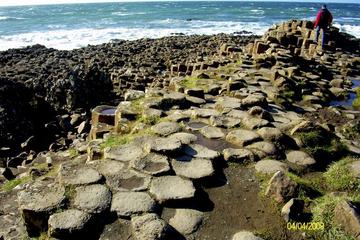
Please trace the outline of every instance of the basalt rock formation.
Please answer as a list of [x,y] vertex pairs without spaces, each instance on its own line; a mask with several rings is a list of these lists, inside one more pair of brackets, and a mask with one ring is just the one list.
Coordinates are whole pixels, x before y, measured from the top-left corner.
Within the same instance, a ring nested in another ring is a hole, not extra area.
[[[12,176],[16,180],[4,180],[3,203],[0,232],[8,239],[17,239],[22,233],[32,237],[44,236],[60,239],[74,239],[84,235],[88,239],[280,239],[325,239],[335,233],[342,237],[358,237],[359,221],[359,166],[360,142],[359,120],[360,113],[357,109],[330,105],[331,101],[343,99],[354,92],[353,85],[359,77],[359,53],[358,40],[340,33],[335,28],[331,32],[331,40],[323,49],[312,41],[312,22],[294,20],[274,26],[264,36],[242,47],[229,43],[217,45],[216,54],[204,61],[170,64],[167,77],[160,78],[144,89],[127,89],[116,105],[99,105],[92,110],[91,125],[87,140],[75,139],[70,149],[40,154]],[[306,231],[308,226],[316,226],[318,231]],[[306,222],[301,227],[292,222]],[[16,197],[19,205],[11,205]],[[17,185],[12,191],[12,184]]]

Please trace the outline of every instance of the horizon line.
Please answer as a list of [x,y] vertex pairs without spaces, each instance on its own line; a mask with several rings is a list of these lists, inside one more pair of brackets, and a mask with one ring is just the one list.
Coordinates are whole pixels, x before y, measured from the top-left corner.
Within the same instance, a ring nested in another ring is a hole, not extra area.
[[350,0],[346,1],[334,0],[322,0],[318,1],[314,0],[306,1],[297,0],[293,1],[289,0],[226,0],[222,1],[218,0],[117,0],[119,1],[113,0],[107,0],[103,1],[99,0],[91,1],[85,0],[81,0],[77,2],[73,2],[63,1],[60,0],[60,2],[48,2],[44,3],[40,2],[36,3],[37,2],[29,3],[22,3],[18,4],[13,2],[11,3],[5,3],[5,4],[0,2],[0,7],[12,7],[29,6],[52,5],[57,5],[80,4],[89,4],[112,3],[130,3],[135,2],[139,3],[146,2],[225,2],[223,1],[230,2],[277,2],[298,3],[319,3],[336,4],[347,3],[356,4],[360,4],[360,0]]

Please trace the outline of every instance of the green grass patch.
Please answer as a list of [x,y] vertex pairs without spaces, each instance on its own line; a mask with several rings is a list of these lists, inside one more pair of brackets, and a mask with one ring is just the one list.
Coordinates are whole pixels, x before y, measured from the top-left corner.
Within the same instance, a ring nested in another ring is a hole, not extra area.
[[360,195],[350,195],[349,196],[343,195],[338,196],[330,195],[325,195],[315,200],[312,209],[313,218],[312,219],[313,222],[320,222],[324,223],[325,228],[323,232],[314,233],[315,239],[329,239],[327,240],[338,239],[350,240],[355,239],[345,233],[341,230],[333,226],[332,222],[334,215],[334,210],[336,206],[340,201],[345,200],[349,200],[355,202],[360,202]]
[[6,182],[1,186],[1,191],[5,191],[6,192],[10,191],[17,186],[21,184],[23,184],[29,182],[31,180],[30,176],[25,176],[27,177],[17,178],[13,179]]
[[159,116],[154,116],[156,115],[150,116],[146,116],[142,115],[137,118],[137,122],[139,122],[143,123],[147,125],[154,125],[160,121],[161,117]]
[[320,175],[307,178],[301,177],[293,173],[287,172],[286,175],[295,182],[297,183],[299,188],[298,197],[302,199],[307,202],[312,200],[310,199],[321,196],[325,191],[324,186],[324,181],[321,177]]
[[65,192],[64,194],[67,200],[70,201],[74,198],[76,193],[76,189],[75,186],[69,185],[67,186],[65,186]]
[[330,159],[333,160],[338,158],[346,152],[347,150],[346,146],[342,143],[334,136],[327,132],[319,129],[313,131],[305,132],[301,132],[296,135],[301,139],[304,144],[306,151],[311,154],[314,158],[318,159],[325,160],[324,164],[331,162]]
[[355,140],[360,139],[360,121],[358,121],[354,123],[349,123],[345,125],[344,126],[342,129],[342,133],[347,139],[351,140]]
[[356,97],[352,103],[352,106],[355,107],[360,107],[360,87],[358,87],[355,89]]
[[70,148],[69,147],[68,152],[70,156],[70,158],[74,158],[78,156],[79,156],[79,155],[78,151],[74,148]]
[[195,77],[186,77],[180,81],[180,83],[183,87],[188,88],[192,88],[197,87],[197,82],[199,79]]
[[112,135],[105,140],[105,142],[100,145],[102,147],[100,148],[113,147],[130,143],[133,139],[133,138],[132,134],[124,134],[122,135]]
[[360,179],[356,178],[349,170],[347,166],[350,163],[356,160],[354,159],[349,157],[341,160],[330,165],[328,169],[324,174],[324,177],[326,181],[326,183],[331,190],[338,191],[359,191],[360,193]]

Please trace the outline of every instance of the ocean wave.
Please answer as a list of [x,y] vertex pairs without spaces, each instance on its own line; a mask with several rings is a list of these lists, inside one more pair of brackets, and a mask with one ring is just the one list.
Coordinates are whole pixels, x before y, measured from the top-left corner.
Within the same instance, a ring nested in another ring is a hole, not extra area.
[[251,10],[250,11],[257,14],[264,14],[265,13],[264,10],[258,9],[253,9]]
[[148,13],[144,12],[135,12],[131,13],[127,12],[113,12],[110,14],[118,16],[125,16],[140,15],[145,15]]
[[335,23],[334,26],[340,29],[341,32],[345,32],[354,36],[357,38],[360,38],[360,26],[358,25],[354,25],[342,24],[344,25],[337,23]]
[[0,21],[3,20],[22,20],[27,18],[17,17],[4,16],[0,16]]
[[83,47],[89,45],[95,45],[109,42],[110,40],[115,39],[134,40],[142,38],[157,38],[179,34],[191,35],[200,34],[209,35],[221,33],[226,33],[230,34],[236,32],[249,31],[255,34],[263,34],[269,26],[264,26],[257,23],[248,23],[222,22],[224,23],[213,24],[206,27],[200,26],[197,28],[155,28],[151,29],[147,28],[118,28],[96,29],[87,28],[72,30],[55,30],[43,32],[34,32],[8,36],[0,36],[0,50],[5,50],[11,48],[16,48],[28,46],[28,45],[41,44],[45,46],[62,50],[68,50]]

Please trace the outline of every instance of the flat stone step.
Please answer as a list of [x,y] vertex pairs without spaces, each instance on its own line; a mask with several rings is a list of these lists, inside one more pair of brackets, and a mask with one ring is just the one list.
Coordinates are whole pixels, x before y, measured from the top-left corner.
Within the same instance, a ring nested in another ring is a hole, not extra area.
[[183,179],[177,176],[165,176],[161,177],[156,177],[152,179],[150,186],[150,193],[154,195],[157,201],[162,202],[169,200],[174,200],[185,199],[193,197],[195,193],[195,189],[193,185],[192,181]]
[[116,212],[118,216],[122,217],[126,217],[130,216],[134,214],[140,214],[148,212],[151,212],[155,210],[156,205],[155,201],[151,198],[149,194],[144,192],[119,192],[114,194],[111,205],[111,211]]

